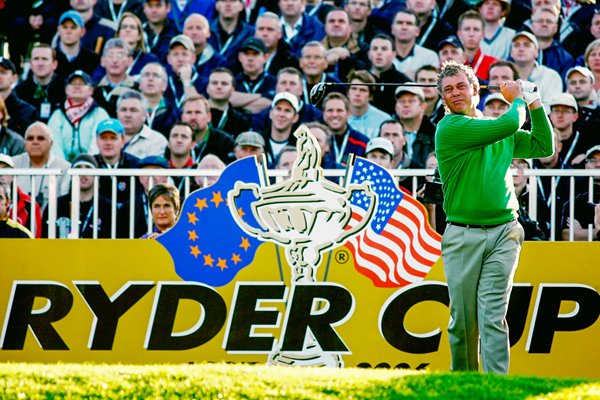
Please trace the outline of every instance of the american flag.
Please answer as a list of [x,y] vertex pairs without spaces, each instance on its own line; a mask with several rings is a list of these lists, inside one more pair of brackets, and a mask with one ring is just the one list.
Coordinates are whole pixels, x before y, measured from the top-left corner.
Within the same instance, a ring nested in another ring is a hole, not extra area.
[[[361,233],[348,240],[345,245],[354,255],[355,267],[359,272],[372,280],[376,287],[400,287],[423,280],[433,265],[441,255],[441,236],[435,232],[427,222],[427,214],[423,205],[409,195],[402,193],[398,188],[393,177],[387,170],[368,160],[357,158],[349,182],[359,184],[365,181],[371,182],[371,187],[378,197],[378,204],[371,222]],[[354,226],[363,218],[369,208],[370,200],[362,191],[354,194],[351,200],[352,216],[347,228]]]

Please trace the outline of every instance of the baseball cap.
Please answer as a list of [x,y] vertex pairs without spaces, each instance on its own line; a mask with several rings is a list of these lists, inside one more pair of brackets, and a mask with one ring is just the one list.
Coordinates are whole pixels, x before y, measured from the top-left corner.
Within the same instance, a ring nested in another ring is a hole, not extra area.
[[527,31],[521,31],[516,33],[512,40],[513,43],[517,38],[521,37],[525,37],[534,44],[535,48],[539,50],[539,45],[537,40],[535,36],[531,33]]
[[566,76],[567,80],[572,72],[577,72],[591,79],[591,83],[593,84],[595,83],[595,79],[594,75],[591,70],[585,67],[581,66],[577,66],[570,68],[567,72],[565,76]]
[[14,163],[12,157],[6,154],[0,154],[0,163],[6,164],[8,167],[13,168],[14,168]]
[[370,139],[368,143],[366,149],[366,154],[374,150],[382,150],[393,157],[394,152],[392,143],[388,139],[380,137]]
[[175,36],[171,39],[169,46],[169,50],[170,49],[176,45],[180,45],[190,51],[195,52],[195,47],[193,42],[191,38],[188,36],[184,34],[180,34]]
[[568,93],[561,93],[555,97],[551,100],[549,106],[552,107],[557,105],[561,105],[573,108],[577,111],[578,109],[578,105],[576,100],[572,94]]
[[497,92],[492,92],[494,93],[490,93],[486,98],[484,102],[484,106],[486,105],[490,102],[496,100],[500,101],[510,106],[510,102],[505,98],[504,97],[501,93]]
[[260,147],[264,148],[265,144],[264,138],[257,132],[253,131],[247,131],[238,135],[234,142],[235,146],[245,146],[243,145],[249,146]]
[[96,135],[99,135],[105,132],[110,132],[114,133],[118,135],[124,135],[124,129],[122,125],[118,119],[113,118],[109,118],[99,123],[96,129]]
[[281,101],[285,101],[289,103],[296,112],[296,113],[299,112],[300,105],[299,104],[298,98],[294,94],[287,92],[281,92],[277,94],[276,94],[272,102],[272,106],[274,106]]
[[94,157],[88,154],[79,154],[73,161],[71,165],[72,168],[76,168],[84,165],[94,169],[98,168],[98,166],[97,162]]
[[168,161],[163,157],[161,156],[148,156],[144,158],[138,163],[138,168],[143,168],[149,166],[159,167],[161,168],[168,169],[169,167]]
[[449,45],[450,45],[456,48],[464,49],[464,48],[457,36],[452,35],[439,42],[437,46],[437,51],[439,52],[444,46]]
[[59,25],[62,25],[66,20],[70,20],[76,25],[82,28],[86,25],[85,24],[82,17],[81,16],[77,11],[73,10],[71,10],[64,12],[60,17],[59,21]]
[[401,94],[406,93],[410,93],[415,95],[419,97],[421,101],[425,101],[425,95],[422,89],[418,87],[399,86],[396,90],[395,92],[395,96],[396,100]]
[[68,76],[67,81],[67,83],[70,83],[74,78],[78,77],[84,80],[87,84],[91,86],[92,82],[91,78],[88,74],[81,70],[76,70]]
[[266,53],[266,48],[264,44],[260,39],[253,37],[246,39],[241,46],[240,49],[242,52],[247,49],[249,49],[253,50],[257,52]]
[[597,145],[587,150],[586,155],[586,159],[587,159],[593,155],[594,153],[599,152],[600,152],[600,145]]
[[7,70],[11,70],[13,74],[14,72],[15,74],[16,70],[14,63],[9,59],[4,57],[0,57],[0,66]]

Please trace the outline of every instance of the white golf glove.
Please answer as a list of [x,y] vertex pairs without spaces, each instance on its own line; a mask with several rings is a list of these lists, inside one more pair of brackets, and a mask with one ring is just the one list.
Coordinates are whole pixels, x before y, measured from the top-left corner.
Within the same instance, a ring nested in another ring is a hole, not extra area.
[[524,99],[528,105],[530,105],[537,100],[541,100],[541,94],[538,87],[532,82],[526,81],[521,81],[521,86],[523,94]]

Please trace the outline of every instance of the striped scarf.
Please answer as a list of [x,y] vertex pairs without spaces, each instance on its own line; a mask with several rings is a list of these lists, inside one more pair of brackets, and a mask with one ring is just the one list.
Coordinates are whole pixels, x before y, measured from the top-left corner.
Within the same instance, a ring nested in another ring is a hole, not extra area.
[[90,97],[83,102],[78,104],[74,104],[71,99],[67,98],[65,102],[65,113],[67,117],[73,125],[73,126],[77,128],[81,119],[85,116],[94,103],[94,98]]

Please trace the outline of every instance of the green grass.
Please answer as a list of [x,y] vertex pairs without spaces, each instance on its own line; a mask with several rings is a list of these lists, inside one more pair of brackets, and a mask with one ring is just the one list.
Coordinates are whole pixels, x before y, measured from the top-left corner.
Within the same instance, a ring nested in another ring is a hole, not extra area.
[[327,369],[310,369],[218,364],[182,365],[153,365],[147,366],[129,365],[55,364],[0,364],[0,399],[43,399],[66,398],[111,399],[183,398],[210,399],[446,399],[554,399],[600,399],[600,380],[544,378],[511,376],[498,376],[489,374],[433,373],[397,370]]

